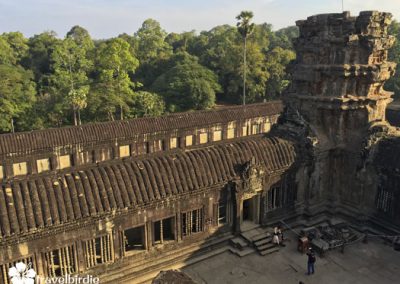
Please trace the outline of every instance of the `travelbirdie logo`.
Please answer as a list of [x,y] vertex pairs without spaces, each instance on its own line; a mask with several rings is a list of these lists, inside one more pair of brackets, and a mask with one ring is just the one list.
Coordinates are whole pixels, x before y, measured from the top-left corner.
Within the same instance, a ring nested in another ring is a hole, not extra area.
[[36,275],[36,272],[31,267],[32,264],[30,262],[27,266],[25,263],[21,262],[17,262],[14,266],[9,268],[8,274],[10,278],[12,284],[34,284]]

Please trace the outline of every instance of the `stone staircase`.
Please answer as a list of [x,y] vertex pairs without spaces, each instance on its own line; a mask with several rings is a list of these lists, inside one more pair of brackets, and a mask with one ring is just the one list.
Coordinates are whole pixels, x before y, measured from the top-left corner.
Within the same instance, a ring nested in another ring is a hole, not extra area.
[[263,256],[275,252],[279,251],[279,247],[272,242],[272,236],[267,233],[268,234],[263,234],[256,236],[253,242],[253,244],[256,249],[259,253],[259,254]]
[[231,252],[239,256],[239,257],[243,257],[252,253],[255,252],[254,248],[253,248],[249,246],[249,242],[244,239],[240,236],[239,236],[230,240],[230,244],[231,246],[229,249]]
[[272,234],[268,232],[270,231],[268,229],[260,228],[257,228],[241,233],[241,237],[247,241],[247,243],[252,244],[256,251],[257,250],[259,254],[263,256],[269,254],[279,251],[279,247],[275,245],[272,241]]

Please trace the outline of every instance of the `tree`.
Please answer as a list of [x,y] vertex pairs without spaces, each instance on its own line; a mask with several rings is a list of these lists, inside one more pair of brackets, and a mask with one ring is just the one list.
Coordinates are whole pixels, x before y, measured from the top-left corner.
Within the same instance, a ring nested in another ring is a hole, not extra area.
[[165,103],[161,96],[157,94],[145,91],[139,91],[135,93],[133,104],[133,112],[136,117],[151,116],[159,116],[163,114],[165,110]]
[[197,110],[210,108],[214,106],[215,102],[215,93],[221,90],[220,86],[217,82],[217,77],[212,71],[199,64],[197,58],[186,53],[180,53],[173,57],[172,59],[174,66],[156,79],[151,89],[162,96],[165,100],[167,105],[167,110],[171,112],[195,109]]
[[11,32],[7,33],[4,33],[0,36],[5,39],[9,45],[12,51],[12,57],[15,64],[21,64],[26,58],[28,54],[28,51],[29,47],[27,43],[28,41],[23,35],[22,33],[18,32]]
[[120,119],[133,116],[129,105],[133,103],[134,94],[133,89],[135,85],[131,80],[129,74],[134,72],[138,66],[139,62],[130,51],[130,45],[123,38],[116,38],[105,42],[101,43],[96,52],[95,66],[96,72],[95,84],[93,86],[93,90],[88,98],[89,110],[94,117],[98,120],[103,120],[102,117],[107,116],[109,120],[114,120],[118,108]]
[[254,28],[254,24],[250,23],[253,17],[253,13],[250,11],[243,11],[235,18],[238,20],[237,24],[238,32],[239,32],[243,39],[244,44],[243,57],[243,105],[245,105],[246,101],[246,70],[247,66],[246,63],[247,39],[249,35],[253,32]]
[[87,51],[94,49],[94,45],[93,40],[92,40],[88,31],[82,27],[81,27],[77,25],[72,27],[70,31],[66,34],[66,38],[70,38],[73,39],[76,44],[80,47]]
[[[19,32],[4,33],[0,35],[0,65],[17,68],[10,70],[9,76],[16,77],[33,71],[34,79],[26,82],[36,82],[36,97],[28,102],[29,107],[22,107],[23,112],[13,113],[17,129],[27,129],[60,126],[67,123],[80,124],[80,115],[84,121],[100,121],[161,114],[166,110],[170,112],[174,111],[211,108],[216,101],[224,103],[250,103],[278,97],[290,80],[284,69],[289,61],[294,58],[292,39],[298,35],[298,27],[288,27],[273,33],[271,24],[265,23],[257,25],[252,24],[252,12],[243,11],[238,17],[237,27],[225,25],[201,32],[198,36],[194,31],[167,34],[156,20],[147,19],[134,35],[123,34],[114,39],[92,40],[88,31],[79,26],[73,26],[64,39],[59,39],[53,31],[45,32],[27,39]],[[386,88],[399,94],[399,73],[387,83]],[[389,53],[390,60],[400,62],[398,44]],[[395,21],[389,28],[392,35],[399,36],[399,24]]]
[[17,60],[16,59],[14,55],[14,53],[11,47],[7,41],[3,36],[0,36],[0,64],[2,64],[15,65]]
[[160,23],[153,19],[146,19],[142,24],[141,28],[135,33],[135,37],[137,41],[137,54],[138,58],[141,63],[147,63],[154,59],[169,57],[172,53],[172,48],[165,40],[167,33],[161,28]]
[[140,29],[134,35],[134,44],[135,53],[140,63],[140,65],[136,73],[136,81],[140,82],[145,86],[150,86],[159,75],[161,74],[159,70],[161,66],[159,65],[169,59],[172,54],[172,48],[166,41],[167,33],[161,28],[160,23],[152,19],[146,19],[143,23]]
[[92,64],[86,57],[86,51],[83,45],[78,47],[77,43],[70,37],[66,37],[59,46],[58,44],[52,54],[53,67],[54,73],[51,78],[51,82],[52,90],[58,93],[58,96],[62,99],[60,103],[72,107],[74,125],[78,125],[81,124],[80,111],[87,106],[86,98],[89,91],[89,82],[87,73]]
[[31,71],[28,71],[19,66],[15,66],[0,64],[0,110],[1,108],[0,117],[0,131],[5,132],[13,130],[13,122],[19,123],[19,119],[23,118],[26,111],[31,108],[35,100],[35,84],[33,81],[33,75]]
[[[242,57],[244,49],[241,36],[238,34],[237,29],[231,26],[226,25],[216,27],[208,32],[202,32],[198,38],[189,46],[189,50],[200,58],[200,63],[215,72],[218,77],[218,81],[222,88],[220,93],[217,94],[218,101],[228,103],[235,103],[239,104],[243,103],[243,68]],[[269,46],[261,46],[258,40],[253,40],[248,42],[246,56],[247,73],[246,78],[246,103],[253,102],[262,101],[264,97],[266,85],[269,75],[265,67],[265,51]],[[261,34],[260,36],[256,33],[258,29],[256,29],[252,37],[261,38]],[[264,38],[263,43],[266,44],[270,41]]]
[[51,66],[51,55],[57,44],[58,44],[62,41],[57,38],[56,32],[48,31],[34,36],[29,39],[28,43],[29,49],[28,53],[28,58],[24,64],[24,67],[29,69],[33,71],[36,84],[37,82],[37,90],[39,95],[42,95],[47,92],[48,84],[48,76],[52,73]]
[[171,33],[166,37],[165,41],[172,47],[174,52],[184,51],[188,51],[188,49],[191,44],[195,38],[196,37],[195,32],[193,29],[192,31],[188,32],[184,32],[179,34],[177,33]]
[[283,28],[275,32],[273,37],[272,48],[279,46],[280,47],[284,49],[294,50],[293,49],[293,39],[298,37],[299,35],[299,28],[296,26],[288,26],[290,27]]
[[294,60],[296,56],[292,50],[284,49],[280,47],[276,47],[270,51],[266,53],[265,67],[269,74],[269,77],[266,86],[266,98],[271,99],[276,99],[289,84],[289,80],[288,76],[286,72],[286,67],[290,61]]

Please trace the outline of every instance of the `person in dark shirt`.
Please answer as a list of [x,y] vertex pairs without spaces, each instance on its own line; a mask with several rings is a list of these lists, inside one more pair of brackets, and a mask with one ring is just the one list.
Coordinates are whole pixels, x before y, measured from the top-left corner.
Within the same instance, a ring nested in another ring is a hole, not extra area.
[[307,253],[308,260],[307,265],[308,275],[313,274],[315,273],[314,265],[316,261],[316,259],[314,251],[313,252],[312,248],[309,248],[309,251]]

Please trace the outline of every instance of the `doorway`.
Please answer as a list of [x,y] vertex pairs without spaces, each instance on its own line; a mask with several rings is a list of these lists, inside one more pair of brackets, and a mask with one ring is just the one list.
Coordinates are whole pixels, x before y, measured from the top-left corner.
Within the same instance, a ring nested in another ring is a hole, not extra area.
[[258,194],[250,198],[243,200],[242,205],[241,219],[242,225],[250,225],[259,224],[260,212],[260,195]]
[[253,221],[253,215],[252,208],[253,210],[252,205],[253,201],[252,198],[243,201],[243,215],[242,220],[245,221]]

